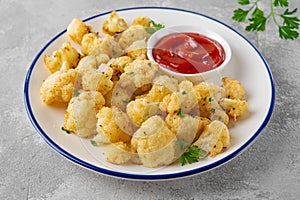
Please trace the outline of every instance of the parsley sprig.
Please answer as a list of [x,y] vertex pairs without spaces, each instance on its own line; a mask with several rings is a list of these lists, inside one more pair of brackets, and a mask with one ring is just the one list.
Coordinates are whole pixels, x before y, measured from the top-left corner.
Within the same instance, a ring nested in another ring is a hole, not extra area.
[[150,23],[150,27],[145,28],[146,31],[150,34],[152,34],[158,30],[163,29],[161,28],[165,28],[165,25],[158,23],[154,22],[156,21],[151,20]]
[[[297,16],[293,16],[297,12],[297,8],[290,10],[288,0],[270,0],[271,8],[269,13],[267,16],[259,7],[259,2],[262,0],[257,0],[253,1],[249,0],[237,0],[239,5],[247,7],[246,9],[239,8],[234,10],[232,19],[239,22],[244,22],[248,21],[249,23],[245,28],[246,31],[265,31],[266,27],[266,24],[269,19],[272,19],[277,27],[278,27],[279,37],[283,39],[289,39],[293,40],[298,38],[299,34],[298,30],[300,21]],[[284,8],[284,11],[281,13],[279,12],[280,8]]]
[[[199,160],[204,158],[207,154],[207,152],[205,150],[201,149],[196,145],[191,145],[179,158],[179,160],[182,166],[186,164],[191,164],[199,161]],[[178,143],[181,149],[183,144],[184,143]]]

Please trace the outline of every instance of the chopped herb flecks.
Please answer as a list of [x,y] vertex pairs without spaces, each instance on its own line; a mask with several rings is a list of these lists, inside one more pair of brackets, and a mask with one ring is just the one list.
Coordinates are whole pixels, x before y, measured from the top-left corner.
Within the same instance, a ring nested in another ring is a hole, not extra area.
[[68,134],[72,133],[71,132],[63,127],[61,127],[61,130],[67,133]]
[[90,141],[93,146],[98,146],[97,142],[93,140]]
[[123,100],[123,103],[128,104],[130,101],[131,100]]
[[177,115],[181,117],[182,118],[184,118],[184,114],[181,108],[180,107],[177,113]]
[[80,92],[76,89],[74,89],[73,94],[75,97],[79,96],[80,94]]

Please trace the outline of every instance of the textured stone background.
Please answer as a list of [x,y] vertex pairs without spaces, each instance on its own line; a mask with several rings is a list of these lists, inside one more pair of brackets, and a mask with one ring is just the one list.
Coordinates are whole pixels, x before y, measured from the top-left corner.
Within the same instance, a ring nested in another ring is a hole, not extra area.
[[[233,199],[300,199],[300,134],[299,129],[300,123],[299,116],[300,92],[299,88],[300,80],[300,40],[291,41],[279,40],[276,28],[272,23],[268,24],[267,31],[262,33],[248,33],[243,30],[244,25],[231,21],[232,12],[237,6],[237,0],[158,0],[153,2],[144,0],[106,0],[102,1],[94,0],[50,0],[46,1],[30,0],[21,1],[13,0],[0,0],[0,67],[1,71],[0,104],[0,134],[0,199],[47,199],[51,200],[60,199]],[[48,40],[65,28],[74,17],[85,18],[103,12],[119,8],[145,5],[175,7],[186,9],[202,13],[220,20],[237,29],[256,45],[268,61],[273,74],[276,86],[276,106],[272,117],[268,125],[255,143],[237,158],[222,166],[206,173],[188,178],[178,180],[158,182],[136,182],[107,177],[82,168],[70,162],[52,150],[41,138],[28,120],[23,101],[23,86],[26,73],[37,52],[45,45]],[[291,8],[300,7],[300,0],[289,0]],[[263,8],[268,9],[269,1],[262,1]]]

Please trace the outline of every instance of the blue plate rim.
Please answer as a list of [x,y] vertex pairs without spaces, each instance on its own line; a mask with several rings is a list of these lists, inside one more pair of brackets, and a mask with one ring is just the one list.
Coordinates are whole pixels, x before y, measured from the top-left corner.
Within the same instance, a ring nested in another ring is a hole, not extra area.
[[[231,160],[242,152],[253,143],[267,125],[270,119],[274,109],[275,101],[275,86],[272,74],[269,66],[266,60],[258,49],[246,38],[240,33],[234,29],[230,26],[218,20],[203,14],[193,11],[183,9],[179,8],[167,7],[145,6],[146,7],[140,6],[142,7],[131,7],[114,10],[118,12],[131,10],[150,9],[172,10],[177,11],[189,13],[201,16],[217,22],[225,27],[230,29],[236,33],[252,46],[261,58],[268,73],[271,86],[271,100],[269,109],[265,119],[257,130],[247,142],[239,148],[229,155],[211,164],[201,167],[187,171],[167,174],[155,175],[146,175],[134,174],[119,172],[102,168],[99,167],[86,162],[74,156],[63,149],[52,140],[51,140],[40,126],[37,121],[32,111],[29,96],[29,86],[31,75],[37,61],[50,44],[52,43],[63,34],[66,32],[66,29],[62,31],[55,36],[49,41],[46,44],[38,53],[35,57],[27,72],[25,80],[24,89],[24,102],[27,114],[32,124],[41,137],[43,138],[48,145],[61,155],[77,164],[86,168],[102,174],[114,177],[127,179],[134,180],[164,180],[181,178],[186,177],[197,174],[202,173],[215,168]],[[82,20],[85,22],[101,16],[106,15],[112,12],[113,11],[104,12]]]

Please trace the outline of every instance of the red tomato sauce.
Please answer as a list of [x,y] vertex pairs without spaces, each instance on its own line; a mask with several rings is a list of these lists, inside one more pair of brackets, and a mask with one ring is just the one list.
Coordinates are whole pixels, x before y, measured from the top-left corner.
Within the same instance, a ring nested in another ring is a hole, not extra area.
[[209,71],[220,66],[223,62],[225,58],[225,53],[223,48],[220,43],[212,39],[197,33],[188,32],[184,33],[173,33],[162,38],[157,42],[152,52],[154,60],[158,63],[164,67],[176,72],[187,74],[192,74]]

